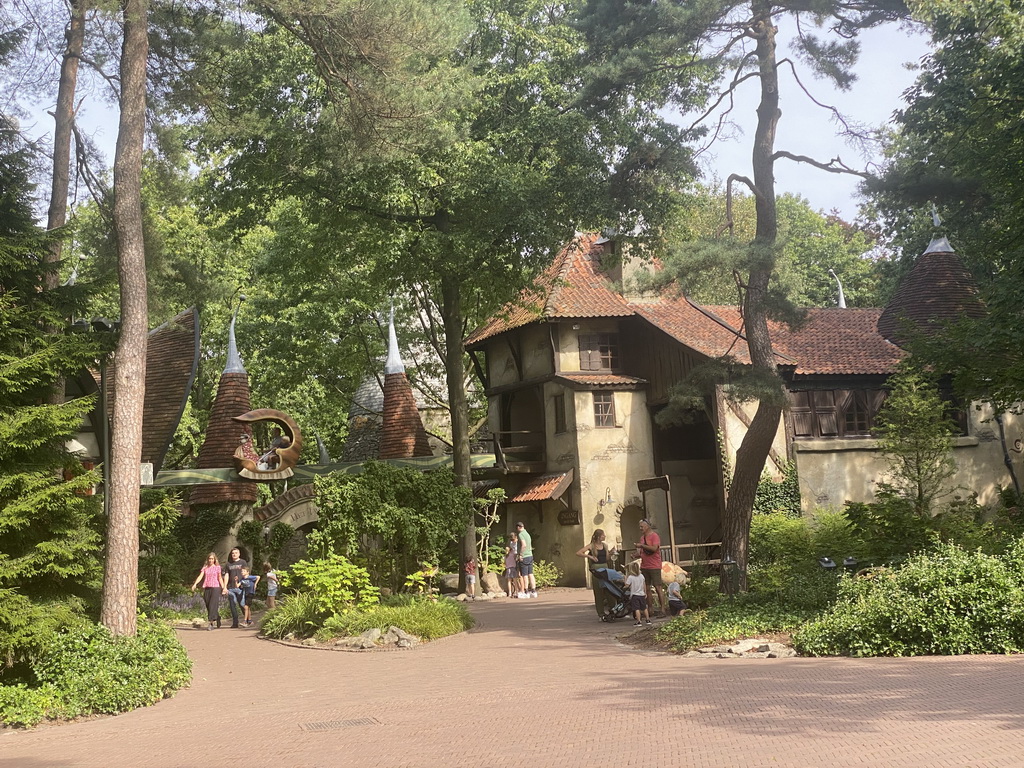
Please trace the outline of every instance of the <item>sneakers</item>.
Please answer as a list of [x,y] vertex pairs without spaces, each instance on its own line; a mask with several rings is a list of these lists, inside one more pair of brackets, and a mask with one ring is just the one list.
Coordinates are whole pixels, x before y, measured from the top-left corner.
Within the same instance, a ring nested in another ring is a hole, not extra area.
[[652,621],[648,619],[645,623],[647,624],[645,625],[652,625]]
[[516,597],[520,599],[524,599],[528,597],[528,594],[525,592],[521,592],[517,593]]
[[529,592],[528,597],[533,598],[537,598],[538,596],[537,592],[536,591],[533,591]]
[[642,626],[642,622],[638,621],[636,621],[633,626],[639,627]]

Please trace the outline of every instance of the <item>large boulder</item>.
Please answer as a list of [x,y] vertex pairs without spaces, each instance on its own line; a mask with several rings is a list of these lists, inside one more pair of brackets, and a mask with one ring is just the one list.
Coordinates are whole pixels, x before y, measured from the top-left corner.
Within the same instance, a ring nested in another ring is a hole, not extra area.
[[442,594],[458,593],[459,589],[459,574],[445,574],[437,577],[437,587]]

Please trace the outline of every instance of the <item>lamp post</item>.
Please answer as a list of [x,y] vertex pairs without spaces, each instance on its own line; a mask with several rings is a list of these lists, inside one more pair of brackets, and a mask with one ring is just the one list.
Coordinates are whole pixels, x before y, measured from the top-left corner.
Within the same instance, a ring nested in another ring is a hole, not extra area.
[[834,572],[837,567],[837,565],[831,558],[826,556],[819,559],[818,563],[821,568],[828,572]]
[[733,559],[730,555],[726,554],[721,561],[721,566],[725,572],[725,579],[727,591],[730,600],[732,600],[737,590],[738,582],[738,562]]

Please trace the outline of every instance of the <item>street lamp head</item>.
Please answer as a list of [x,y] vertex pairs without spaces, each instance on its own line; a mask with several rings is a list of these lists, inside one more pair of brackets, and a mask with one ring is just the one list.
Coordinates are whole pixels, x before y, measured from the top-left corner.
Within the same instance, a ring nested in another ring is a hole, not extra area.
[[104,317],[96,317],[92,319],[90,324],[93,330],[97,332],[111,332],[115,330],[117,326],[117,323]]
[[821,568],[831,571],[837,567],[836,563],[829,557],[821,557],[818,562]]

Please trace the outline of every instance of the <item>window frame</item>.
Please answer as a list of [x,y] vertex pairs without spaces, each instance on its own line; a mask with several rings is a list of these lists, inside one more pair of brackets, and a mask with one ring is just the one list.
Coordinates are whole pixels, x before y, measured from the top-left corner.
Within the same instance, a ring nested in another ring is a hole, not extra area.
[[580,370],[586,372],[602,371],[602,372],[619,370],[621,366],[620,339],[618,332],[609,332],[605,333],[582,333],[577,335],[580,365]]
[[554,434],[562,434],[568,432],[568,426],[566,414],[567,410],[567,393],[563,391],[554,396]]
[[617,427],[614,391],[592,391],[593,399],[594,427],[600,429],[614,428]]

